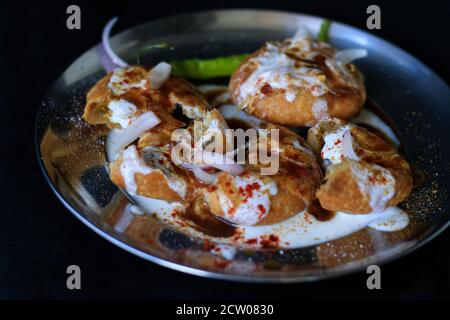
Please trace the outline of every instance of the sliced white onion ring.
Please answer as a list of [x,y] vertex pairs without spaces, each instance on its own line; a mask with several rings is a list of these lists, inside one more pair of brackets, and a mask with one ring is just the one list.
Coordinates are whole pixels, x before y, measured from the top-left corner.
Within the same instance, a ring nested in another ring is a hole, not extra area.
[[211,168],[209,165],[203,164],[194,163],[186,161],[184,161],[174,149],[172,149],[171,156],[172,162],[175,164],[185,168],[192,171],[194,168],[199,167],[203,169],[209,169]]
[[150,88],[153,89],[158,89],[169,79],[171,72],[171,65],[165,62],[160,62],[154,67],[149,71],[148,77],[150,81]]
[[292,43],[298,42],[306,38],[310,38],[311,36],[310,30],[304,25],[301,25],[291,39]]
[[198,167],[202,169],[210,169],[211,167],[211,166],[204,164],[198,164],[186,162],[182,162],[184,163],[181,163],[181,166],[189,170],[192,170]]
[[368,53],[366,49],[344,49],[346,50],[338,51],[335,55],[335,59],[343,64],[347,64],[357,59],[367,57]]
[[114,69],[120,68],[120,66],[114,63],[110,58],[106,52],[104,48],[103,44],[101,44],[97,46],[97,51],[100,61],[101,65],[102,65],[106,72],[110,72],[116,70]]
[[113,70],[119,67],[124,67],[129,65],[123,60],[112,50],[109,39],[110,37],[111,30],[115,23],[117,22],[118,18],[114,17],[107,23],[102,32],[102,44],[99,50],[100,58],[101,62],[104,67],[108,72]]
[[202,151],[202,159],[203,163],[218,169],[229,173],[233,175],[237,175],[241,174],[244,170],[243,166],[237,163],[231,158],[223,154],[206,151]]
[[123,149],[141,136],[143,132],[150,130],[161,122],[160,120],[153,112],[149,111],[141,115],[131,123],[128,127],[121,129],[113,129],[109,132],[106,143],[106,148],[108,160],[111,161],[115,160],[119,152]]
[[217,176],[217,172],[216,174],[212,174],[205,171],[201,168],[197,166],[193,168],[193,171],[192,171],[197,179],[207,184],[213,184],[216,180]]
[[344,156],[350,160],[359,161],[361,160],[357,154],[355,152],[353,146],[351,131],[351,128],[344,133],[342,145],[343,151]]

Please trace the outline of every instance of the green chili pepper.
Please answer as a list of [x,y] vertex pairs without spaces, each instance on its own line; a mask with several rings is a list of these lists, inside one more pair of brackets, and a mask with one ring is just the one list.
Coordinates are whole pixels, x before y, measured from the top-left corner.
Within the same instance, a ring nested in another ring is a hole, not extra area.
[[142,50],[143,52],[156,48],[168,48],[172,50],[174,48],[167,43],[156,43],[158,44],[153,44],[145,46]]
[[220,57],[209,59],[191,59],[175,61],[171,62],[172,72],[175,75],[191,79],[206,79],[230,76],[238,67],[243,60],[249,56],[249,54],[239,54],[224,57]]
[[329,40],[329,30],[331,26],[331,21],[327,19],[325,19],[322,23],[320,29],[320,30],[317,36],[317,39],[320,41],[328,42]]

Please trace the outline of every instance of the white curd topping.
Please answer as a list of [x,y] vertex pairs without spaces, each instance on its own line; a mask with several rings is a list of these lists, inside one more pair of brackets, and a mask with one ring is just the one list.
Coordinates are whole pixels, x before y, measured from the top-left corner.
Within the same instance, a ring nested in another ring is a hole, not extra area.
[[111,100],[108,105],[108,109],[111,111],[110,116],[110,122],[119,124],[122,128],[126,128],[131,122],[137,118],[137,108],[134,104],[127,101],[127,100],[121,99],[116,100]]
[[276,183],[272,182],[265,182],[255,177],[248,175],[243,176],[236,176],[234,182],[236,187],[239,191],[239,194],[242,198],[238,206],[234,208],[231,201],[223,192],[219,191],[219,201],[224,212],[224,218],[239,225],[253,225],[259,222],[265,218],[269,212],[270,208],[270,196],[276,195],[278,191]]
[[168,184],[169,188],[176,192],[182,199],[184,199],[187,193],[187,185],[185,181],[181,179],[169,178],[166,175],[165,178]]
[[349,124],[339,128],[337,131],[336,131],[325,136],[324,139],[324,145],[321,151],[321,155],[322,159],[331,161],[332,164],[337,164],[341,162],[344,157],[343,145],[344,135],[346,131],[351,129],[353,125]]
[[237,251],[236,247],[228,245],[221,244],[217,244],[209,251],[214,254],[219,255],[228,260],[232,260],[237,252]]
[[[358,87],[359,81],[349,69],[347,65],[351,60],[367,56],[367,51],[360,49],[351,49],[338,52],[336,55],[332,55],[333,49],[326,43],[314,40],[307,28],[302,26],[292,38],[286,42],[265,43],[265,51],[261,55],[251,58],[250,62],[255,64],[256,68],[240,87],[240,91],[237,100],[240,107],[246,108],[251,101],[252,97],[260,97],[270,93],[272,89],[285,89],[285,99],[289,102],[295,101],[298,88],[306,88],[315,98],[326,94],[329,90],[326,84],[326,76],[320,69],[308,66],[308,60],[313,60],[319,54],[325,55],[325,65],[334,73],[338,75],[346,83],[351,86]],[[322,101],[318,107],[318,116],[323,116],[327,111],[326,101]]]
[[203,115],[203,110],[198,106],[193,106],[182,104],[181,106],[184,115],[191,119],[200,120],[202,119]]
[[134,145],[131,145],[122,152],[122,162],[120,166],[120,170],[125,183],[126,190],[133,194],[137,194],[137,187],[135,179],[136,173],[149,174],[153,172],[153,169],[147,166]]
[[118,68],[114,70],[110,80],[108,84],[108,88],[116,95],[121,95],[125,93],[132,88],[140,88],[145,90],[148,86],[148,79],[142,79],[137,82],[131,82],[128,76],[126,76],[126,72],[131,68]]
[[253,72],[240,87],[240,92],[237,99],[240,106],[245,108],[253,96],[263,95],[262,88],[268,85],[271,89],[281,89],[285,90],[286,100],[291,102],[296,99],[296,92],[298,87],[304,87],[308,88],[317,95],[323,95],[327,90],[325,83],[320,80],[318,76],[323,74],[320,70],[303,66],[296,65],[296,61],[281,51],[280,47],[270,43],[266,43],[266,51],[262,55],[252,58],[251,61],[256,64],[256,68]]
[[384,210],[388,201],[395,195],[395,179],[388,170],[376,164],[364,165],[359,162],[350,161],[353,177],[355,177],[359,188],[366,198],[373,211],[376,212]]
[[[133,194],[137,194],[137,187],[135,177],[136,174],[139,173],[146,175],[151,173],[158,169],[153,168],[147,165],[144,160],[139,154],[135,146],[131,145],[122,152],[122,162],[120,166],[120,170],[125,183],[125,188],[129,193]],[[174,177],[170,178],[165,174],[163,172],[163,175],[170,189],[171,189],[180,195],[181,199],[185,197],[187,190],[187,186],[184,180],[178,179]]]
[[[176,203],[170,203],[160,200],[148,198],[140,196],[132,196],[147,213],[156,213],[157,217],[169,223],[174,227],[180,229],[191,236],[209,239],[218,244],[228,245],[240,247],[261,247],[260,239],[265,239],[272,235],[279,238],[278,245],[284,248],[295,248],[306,247],[343,237],[368,226],[371,228],[385,232],[390,232],[400,230],[406,227],[410,221],[407,213],[397,207],[391,207],[382,212],[371,213],[367,214],[348,214],[338,211],[333,219],[326,221],[320,221],[302,211],[290,218],[277,224],[256,226],[249,226],[239,225],[240,235],[237,239],[233,237],[220,238],[208,236],[198,230],[181,223],[183,218],[178,215],[172,215],[173,209],[182,210],[180,204]],[[258,240],[253,244],[248,244],[254,242],[251,240]]]
[[[353,177],[356,179],[360,190],[366,198],[374,212],[380,211],[385,209],[388,202],[395,194],[395,179],[390,172],[390,171],[378,165],[370,163],[363,163],[359,161],[350,161],[350,165]],[[330,161],[333,164],[339,164],[345,156],[344,147],[344,136],[346,132],[350,130],[355,125],[348,124],[329,134],[324,137],[324,145],[321,151],[321,155],[322,159]]]
[[[305,247],[333,240],[350,234],[367,226],[385,232],[400,230],[408,225],[409,221],[408,214],[397,207],[390,207],[383,211],[366,214],[348,214],[341,212],[337,212],[334,218],[328,221],[320,221],[303,211],[286,220],[276,224],[258,226],[238,225],[240,237],[211,237],[184,223],[181,216],[172,214],[173,210],[183,210],[182,204],[143,197],[144,196],[132,195],[133,199],[143,208],[146,213],[155,213],[157,217],[190,236],[208,239],[215,243],[245,248],[250,247],[261,248],[261,239],[265,239],[272,235],[279,238],[278,246],[285,248],[294,248]],[[228,105],[220,109],[225,118],[245,120],[252,123],[254,117],[244,113],[235,107]],[[294,142],[294,147],[302,147],[301,142]],[[258,118],[254,118],[255,123],[261,122]],[[240,213],[245,210],[242,206]]]

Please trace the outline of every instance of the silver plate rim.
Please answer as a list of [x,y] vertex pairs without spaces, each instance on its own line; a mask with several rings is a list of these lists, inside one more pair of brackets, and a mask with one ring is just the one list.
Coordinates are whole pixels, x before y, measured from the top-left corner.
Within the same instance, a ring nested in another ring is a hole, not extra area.
[[[177,271],[192,275],[206,278],[236,282],[253,283],[293,283],[312,282],[335,278],[362,271],[365,269],[365,264],[357,263],[360,261],[354,261],[339,268],[336,268],[326,273],[320,273],[316,275],[310,275],[292,276],[287,273],[280,272],[278,276],[262,276],[240,275],[216,272],[203,270],[183,265],[163,259],[140,250],[118,239],[86,218],[68,203],[52,181],[44,165],[40,149],[40,143],[37,132],[38,130],[38,118],[36,116],[34,141],[37,159],[41,171],[54,194],[71,213],[85,225],[97,234],[113,244],[126,251],[141,258],[167,268]],[[251,9],[222,9],[218,10],[209,10],[195,11],[183,14],[167,16],[162,18],[148,21],[122,31],[113,36],[112,39],[120,37],[134,29],[142,27],[149,23],[161,22],[170,18],[178,18],[203,14],[251,14],[258,13],[275,14],[295,16],[298,19],[304,19],[323,20],[324,18],[318,16],[294,12],[277,10]],[[416,66],[424,69],[445,88],[450,89],[440,76],[418,59],[406,51],[390,42],[379,37],[368,33],[350,25],[333,20],[333,25],[343,28],[347,28],[362,34],[367,37],[379,42],[390,49],[400,53],[413,61]],[[380,266],[398,259],[420,248],[441,234],[446,228],[450,226],[450,217],[447,222],[417,242],[406,248],[395,248],[397,252],[385,254],[385,257],[377,257],[376,262]],[[95,48],[96,45],[84,51],[87,52]],[[39,113],[41,106],[39,106],[36,114]],[[71,63],[65,70],[69,69],[72,65]],[[48,87],[50,88],[57,80],[56,80]]]

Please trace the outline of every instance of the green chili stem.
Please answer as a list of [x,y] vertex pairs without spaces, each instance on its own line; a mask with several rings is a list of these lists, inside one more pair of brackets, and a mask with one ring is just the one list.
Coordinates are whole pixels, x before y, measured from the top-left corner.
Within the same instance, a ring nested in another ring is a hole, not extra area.
[[322,23],[317,38],[319,41],[328,42],[329,40],[329,30],[331,26],[331,21],[327,19],[325,19]]

